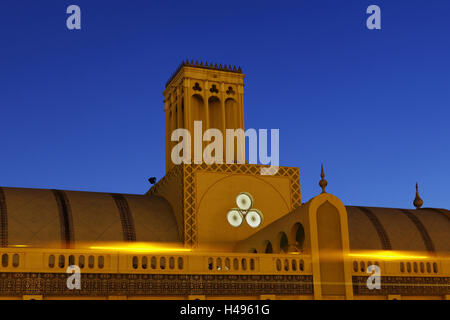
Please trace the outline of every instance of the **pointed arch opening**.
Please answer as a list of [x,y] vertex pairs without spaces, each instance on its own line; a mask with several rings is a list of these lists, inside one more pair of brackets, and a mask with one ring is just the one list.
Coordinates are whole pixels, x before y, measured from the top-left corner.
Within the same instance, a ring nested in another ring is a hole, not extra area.
[[197,94],[194,94],[191,98],[191,109],[192,121],[201,121],[204,123],[206,119],[206,114],[203,97]]
[[267,253],[271,254],[272,252],[273,254],[273,247],[270,241],[266,240],[265,243],[265,248],[264,252]]
[[237,102],[232,98],[228,98],[225,102],[225,123],[226,129],[236,129],[242,127],[240,126],[239,115],[239,111],[237,106]]
[[279,252],[282,253],[287,253],[289,248],[288,236],[287,235],[285,232],[281,231],[278,236],[279,246]]
[[290,236],[291,239],[293,239],[293,249],[297,251],[298,252],[302,252],[305,239],[305,233],[303,225],[299,222],[296,222],[291,229]]
[[218,129],[222,132],[223,132],[222,123],[222,118],[221,102],[219,98],[215,96],[211,96],[208,100],[209,116],[209,128],[213,128]]

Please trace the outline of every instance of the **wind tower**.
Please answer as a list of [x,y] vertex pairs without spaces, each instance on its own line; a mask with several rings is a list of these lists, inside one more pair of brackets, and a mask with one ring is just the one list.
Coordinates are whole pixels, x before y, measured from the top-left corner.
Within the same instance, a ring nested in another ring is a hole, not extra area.
[[[191,135],[191,157],[192,163],[201,164],[202,160],[194,157],[194,121],[202,121],[202,138],[207,129],[214,128],[222,131],[223,141],[223,164],[226,159],[226,129],[244,129],[244,111],[243,104],[244,84],[243,80],[245,76],[240,67],[222,65],[184,61],[176,70],[167,83],[163,93],[164,97],[166,150],[166,173],[174,166],[171,157],[171,151],[178,141],[171,141],[171,135],[174,130],[180,128],[187,129]],[[245,139],[234,138],[235,142],[234,155],[232,159],[236,161],[238,152],[242,152],[245,162]],[[202,151],[209,142],[203,142]]]

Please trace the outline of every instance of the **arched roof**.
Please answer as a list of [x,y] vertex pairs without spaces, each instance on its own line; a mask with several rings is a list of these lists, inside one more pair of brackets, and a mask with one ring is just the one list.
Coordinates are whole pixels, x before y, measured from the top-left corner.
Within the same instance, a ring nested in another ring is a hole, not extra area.
[[40,247],[54,244],[54,246],[71,247],[80,242],[116,242],[129,241],[150,242],[157,241],[168,242],[179,241],[175,217],[169,204],[166,200],[160,197],[151,195],[136,195],[54,190],[14,188],[0,188],[0,246],[23,245]]
[[437,252],[450,252],[450,211],[443,209],[426,208],[417,210],[413,209],[402,209],[370,207],[347,206],[350,244],[350,248],[354,250],[407,250]]

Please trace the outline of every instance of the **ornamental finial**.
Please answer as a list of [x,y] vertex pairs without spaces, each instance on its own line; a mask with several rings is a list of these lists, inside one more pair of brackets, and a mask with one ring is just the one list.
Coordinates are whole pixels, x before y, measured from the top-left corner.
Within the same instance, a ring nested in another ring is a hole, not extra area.
[[416,195],[414,200],[413,203],[416,208],[416,209],[420,209],[420,208],[423,204],[423,200],[420,198],[418,190],[418,183],[416,183]]
[[326,193],[325,189],[327,185],[327,181],[324,178],[325,176],[323,168],[323,164],[321,164],[321,179],[319,183],[319,185],[322,189],[322,193]]

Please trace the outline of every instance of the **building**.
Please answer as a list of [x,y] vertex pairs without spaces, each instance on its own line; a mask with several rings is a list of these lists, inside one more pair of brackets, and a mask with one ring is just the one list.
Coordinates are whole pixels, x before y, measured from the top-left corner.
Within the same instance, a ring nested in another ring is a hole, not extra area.
[[[171,132],[178,128],[194,129],[194,121],[201,120],[205,128],[244,129],[243,86],[244,75],[240,68],[183,62],[168,82],[164,91],[166,135],[166,175],[144,195],[114,194],[40,189],[0,188],[0,297],[6,299],[450,299],[450,210],[423,207],[418,191],[414,203],[417,210],[345,206],[337,197],[326,192],[327,182],[322,168],[320,186],[323,192],[306,202],[301,200],[299,168],[281,167],[275,175],[261,175],[261,164],[207,164],[202,161],[198,163],[174,165],[170,157],[175,143],[170,140]],[[68,265],[77,265],[81,273],[81,289],[68,289]],[[381,274],[381,287],[370,289],[366,281],[373,274],[366,270],[370,266]],[[234,150],[233,160],[245,146],[239,142]],[[231,153],[224,146],[224,155]]]

